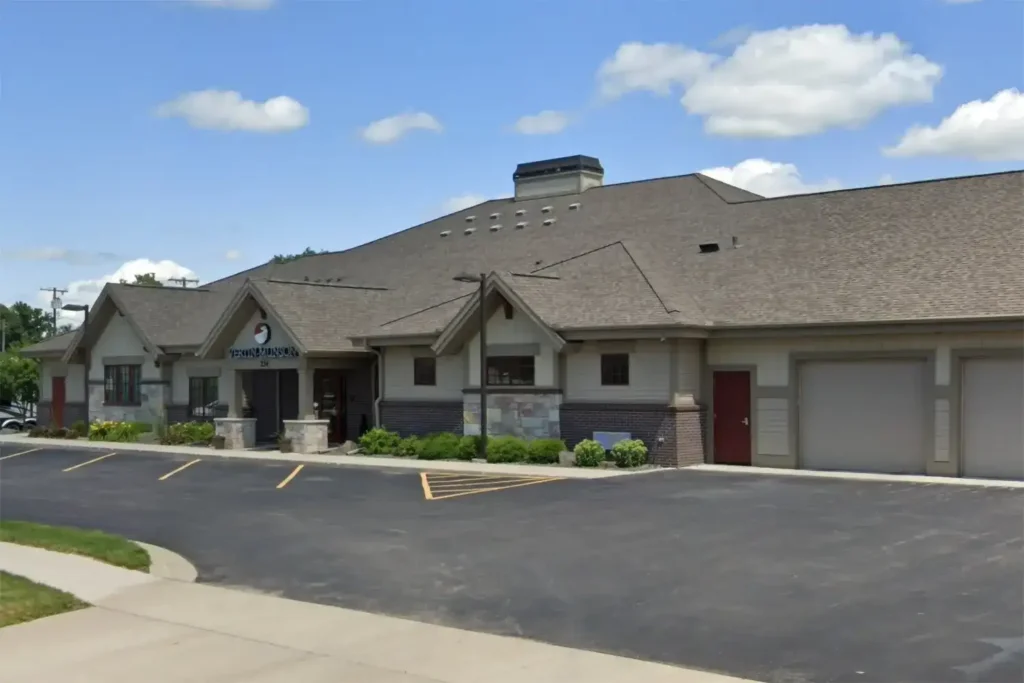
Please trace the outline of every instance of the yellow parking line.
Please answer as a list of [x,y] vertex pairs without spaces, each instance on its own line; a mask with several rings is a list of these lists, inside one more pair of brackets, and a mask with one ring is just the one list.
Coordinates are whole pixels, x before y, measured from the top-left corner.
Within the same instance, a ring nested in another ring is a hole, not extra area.
[[282,489],[304,468],[304,464],[300,464],[282,481],[277,485],[276,489]]
[[195,459],[159,477],[158,481],[163,481],[180,472],[197,463],[201,461],[201,459]]
[[560,480],[557,478],[548,478],[525,482],[517,484],[499,486],[445,494],[440,496],[431,496],[429,500],[442,500],[451,498],[478,494],[483,493],[498,491]]
[[34,448],[30,449],[16,453],[0,457],[0,461],[38,451],[42,450],[42,448]]
[[421,483],[425,499],[429,500],[433,499],[432,491],[427,479],[427,472],[421,472]]
[[114,452],[87,461],[73,466],[65,469],[64,468],[63,472],[68,472],[85,466],[94,463],[104,460],[118,454]]
[[431,482],[432,491],[471,488],[487,488],[524,483],[530,483],[548,481],[548,478],[506,478],[502,479],[479,481],[439,482]]

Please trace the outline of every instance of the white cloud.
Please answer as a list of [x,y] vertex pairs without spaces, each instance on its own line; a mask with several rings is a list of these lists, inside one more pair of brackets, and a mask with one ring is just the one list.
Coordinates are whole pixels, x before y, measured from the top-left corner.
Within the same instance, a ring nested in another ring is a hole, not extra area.
[[266,133],[273,133],[300,129],[309,123],[309,110],[295,99],[287,96],[277,96],[261,102],[243,99],[239,92],[210,89],[183,94],[174,100],[158,105],[155,115],[166,118],[181,118],[194,128],[222,130],[237,130]]
[[719,167],[702,170],[700,173],[729,184],[766,197],[775,197],[840,189],[841,185],[837,180],[828,179],[820,183],[808,183],[804,182],[798,169],[794,164],[780,163],[758,158],[753,158],[742,161],[732,167]]
[[239,260],[243,256],[239,250],[232,249],[225,252],[224,258],[228,260],[233,261]]
[[[61,296],[63,303],[87,304],[92,305],[106,283],[116,283],[123,279],[132,283],[138,274],[153,273],[159,281],[166,283],[169,278],[184,278],[197,279],[196,274],[188,268],[170,260],[153,261],[148,259],[136,259],[124,263],[112,273],[97,278],[73,281],[63,287],[68,292]],[[63,311],[60,314],[62,323],[72,322],[76,324],[81,322],[82,314]],[[40,307],[50,311],[51,294],[47,292],[39,292]]]
[[878,185],[886,185],[893,184],[896,182],[892,174],[885,173],[881,176],[878,181]]
[[635,42],[621,44],[613,56],[601,64],[597,75],[600,92],[605,98],[614,98],[636,91],[648,91],[658,95],[669,95],[675,87],[691,85],[700,76],[706,73],[717,57],[684,46],[665,43],[647,44]]
[[896,146],[884,149],[885,154],[898,157],[921,156],[951,156],[990,161],[1024,161],[1024,94],[1016,89],[1005,89],[986,101],[976,100],[961,105],[949,116],[933,127],[919,125],[910,128]]
[[487,198],[478,194],[467,193],[447,199],[443,204],[443,215],[457,212],[477,205],[487,200]]
[[393,143],[414,130],[423,130],[435,132],[441,132],[443,128],[440,122],[431,114],[424,112],[408,112],[377,120],[362,129],[361,134],[364,140],[373,144],[388,144]]
[[599,91],[607,97],[616,97],[635,91],[649,91],[662,96],[682,91],[681,103],[689,113],[703,117],[707,133],[737,137],[782,138],[815,134],[835,127],[859,127],[889,107],[928,102],[943,72],[942,67],[915,53],[894,34],[853,34],[843,25],[812,25],[751,33],[727,58],[694,50],[683,45],[629,43],[621,45],[613,57],[603,63],[598,71]]
[[191,0],[192,3],[212,7],[246,10],[263,10],[268,9],[275,4],[275,0]]
[[742,43],[754,32],[753,28],[746,25],[731,28],[714,39],[711,44],[714,47],[722,48],[727,47],[733,47]]
[[112,261],[119,259],[118,255],[111,252],[94,252],[52,247],[43,247],[23,250],[0,250],[0,259],[12,261],[43,262],[58,262],[70,265],[85,265]]
[[543,135],[559,133],[569,125],[569,117],[562,112],[551,110],[544,110],[535,115],[527,115],[518,119],[514,126],[516,132],[526,135]]

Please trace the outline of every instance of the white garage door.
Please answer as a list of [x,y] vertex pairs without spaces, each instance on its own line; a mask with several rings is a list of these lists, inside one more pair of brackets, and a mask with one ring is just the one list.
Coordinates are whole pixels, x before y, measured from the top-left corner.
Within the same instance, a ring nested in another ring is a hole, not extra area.
[[925,395],[927,365],[922,361],[895,360],[891,361],[837,362],[809,362],[801,365],[799,391],[799,455],[802,466],[809,469],[894,473],[921,473],[925,470],[928,429]]
[[968,359],[963,365],[963,419],[962,424],[963,476],[1024,480],[1024,362],[1020,359]]

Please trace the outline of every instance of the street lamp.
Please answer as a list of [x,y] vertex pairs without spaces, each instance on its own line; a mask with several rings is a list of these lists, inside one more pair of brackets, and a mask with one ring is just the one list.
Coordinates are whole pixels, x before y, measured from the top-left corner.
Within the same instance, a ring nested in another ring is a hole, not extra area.
[[[90,359],[88,347],[83,350],[84,360],[84,377],[83,381],[84,389],[84,403],[87,423],[89,419],[89,387]],[[83,331],[87,325],[89,316],[89,305],[85,304],[63,304],[60,309],[70,312],[80,312],[84,313],[82,327]],[[56,325],[54,331],[56,334]]]
[[452,278],[456,281],[466,283],[479,283],[479,289],[479,376],[480,400],[480,437],[478,445],[478,454],[481,459],[486,459],[487,433],[487,370],[486,329],[485,294],[486,274],[482,273],[478,275],[464,273]]

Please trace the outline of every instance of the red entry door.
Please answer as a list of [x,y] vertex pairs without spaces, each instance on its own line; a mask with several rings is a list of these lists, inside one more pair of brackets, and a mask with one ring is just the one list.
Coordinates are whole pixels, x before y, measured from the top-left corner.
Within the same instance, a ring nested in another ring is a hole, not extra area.
[[66,398],[66,386],[64,377],[51,377],[51,413],[53,426],[60,427],[64,426],[63,416]]
[[713,424],[714,462],[718,464],[750,465],[752,448],[751,429],[751,380],[750,373],[746,371],[718,371],[713,373]]

